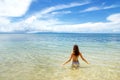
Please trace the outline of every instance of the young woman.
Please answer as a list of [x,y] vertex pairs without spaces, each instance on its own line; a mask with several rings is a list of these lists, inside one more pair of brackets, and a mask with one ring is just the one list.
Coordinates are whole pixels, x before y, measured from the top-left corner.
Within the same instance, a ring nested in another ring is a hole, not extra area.
[[71,55],[70,59],[63,64],[64,65],[71,61],[72,59],[72,67],[78,68],[79,67],[79,63],[78,59],[79,55],[82,59],[84,61],[88,64],[87,60],[81,55],[83,54],[79,52],[79,50],[78,45],[74,45],[73,47],[73,51]]

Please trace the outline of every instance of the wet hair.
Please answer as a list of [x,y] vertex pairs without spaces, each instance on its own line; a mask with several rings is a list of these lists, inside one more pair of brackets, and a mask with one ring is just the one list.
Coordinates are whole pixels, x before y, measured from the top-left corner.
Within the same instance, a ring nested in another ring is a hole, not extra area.
[[80,55],[79,54],[79,50],[78,45],[74,45],[73,48],[73,54],[76,56]]

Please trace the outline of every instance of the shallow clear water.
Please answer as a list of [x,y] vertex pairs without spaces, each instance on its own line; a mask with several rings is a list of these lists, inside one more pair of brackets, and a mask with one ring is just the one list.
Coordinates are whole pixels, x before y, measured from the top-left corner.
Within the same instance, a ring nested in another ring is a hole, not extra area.
[[[0,34],[0,80],[119,80],[120,78],[120,34],[71,34],[55,33],[47,34],[42,33],[44,34]],[[83,53],[83,55],[90,63],[89,65],[85,63],[80,59],[80,68],[76,70],[72,69],[71,68],[71,62],[62,67],[62,65],[69,57],[72,51],[72,48],[74,44],[78,44],[81,52]]]

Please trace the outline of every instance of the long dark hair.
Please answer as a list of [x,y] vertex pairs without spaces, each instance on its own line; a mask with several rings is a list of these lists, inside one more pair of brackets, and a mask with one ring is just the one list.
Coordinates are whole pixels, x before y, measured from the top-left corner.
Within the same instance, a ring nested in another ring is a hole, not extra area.
[[80,55],[79,54],[79,50],[78,45],[74,45],[73,48],[73,54],[76,56]]

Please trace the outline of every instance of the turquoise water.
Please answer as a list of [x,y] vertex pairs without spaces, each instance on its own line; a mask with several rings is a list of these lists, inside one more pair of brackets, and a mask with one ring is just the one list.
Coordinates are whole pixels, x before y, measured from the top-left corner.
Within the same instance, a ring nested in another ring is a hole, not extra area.
[[[120,75],[120,34],[92,34],[62,33],[49,33],[51,34],[46,33],[42,33],[40,34],[0,34],[0,80],[118,80]],[[62,67],[62,65],[69,57],[72,51],[73,45],[78,43],[79,47],[79,48],[83,55],[90,63],[89,65],[85,63],[80,59],[80,68],[77,70],[72,70],[71,67],[71,62]]]

